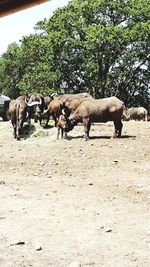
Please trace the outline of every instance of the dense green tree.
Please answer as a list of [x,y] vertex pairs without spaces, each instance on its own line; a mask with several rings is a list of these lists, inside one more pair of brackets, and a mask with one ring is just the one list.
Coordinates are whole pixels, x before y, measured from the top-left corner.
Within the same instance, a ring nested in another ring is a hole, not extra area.
[[135,1],[104,1],[100,0],[94,1],[85,1],[75,0],[70,2],[66,8],[57,10],[53,16],[46,24],[46,29],[48,36],[49,43],[54,55],[56,69],[59,69],[61,76],[61,82],[60,86],[64,86],[65,91],[75,90],[74,91],[88,90],[96,97],[103,97],[111,95],[116,95],[124,100],[126,104],[130,103],[139,105],[144,102],[147,107],[149,102],[144,100],[149,99],[148,83],[149,84],[148,76],[149,68],[149,34],[150,30],[149,17],[150,11],[148,0],[142,1],[137,0]]
[[19,58],[19,50],[20,52],[18,45],[15,43],[13,43],[8,46],[7,52],[3,54],[3,55],[0,59],[0,74],[1,88],[1,92],[5,93],[5,94],[10,96],[12,98],[18,97],[19,89],[17,85],[21,77],[21,66]]
[[24,73],[23,74],[22,78],[18,84],[20,89],[21,93],[25,93],[27,92],[34,93],[36,92],[46,94],[49,89],[49,93],[50,92],[49,88],[53,88],[53,85],[57,79],[57,72],[53,72],[52,70],[51,57],[50,53],[47,52],[47,42],[43,39],[46,38],[38,34],[34,34],[36,35],[31,35],[22,39],[22,43],[20,47],[21,56],[21,60],[23,64]]

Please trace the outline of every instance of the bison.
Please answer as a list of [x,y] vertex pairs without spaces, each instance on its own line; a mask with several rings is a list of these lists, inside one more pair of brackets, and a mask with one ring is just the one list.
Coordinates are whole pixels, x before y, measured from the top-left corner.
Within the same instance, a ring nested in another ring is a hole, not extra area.
[[[66,129],[68,128],[66,117],[65,115],[60,115],[58,119],[57,126],[58,129],[57,134],[57,138],[59,141],[60,131],[61,133],[61,138],[66,137],[64,138],[68,138],[67,137]],[[64,135],[65,133],[65,136]]]
[[49,116],[47,112],[45,112],[48,108],[48,106],[53,99],[53,94],[45,96],[44,97],[44,111],[41,116],[43,120],[44,118],[46,121],[46,125],[45,123],[44,127],[45,129],[48,125],[49,120]]
[[75,97],[69,100],[65,100],[63,101],[64,107],[69,111],[67,112],[73,113],[78,107],[81,103],[82,102],[86,100],[95,99],[91,96],[89,97],[82,97],[78,98],[80,97],[77,98]]
[[53,99],[53,94],[45,96],[44,97],[44,108],[47,109],[49,104],[54,98]]
[[123,120],[129,121],[130,120],[140,120],[147,121],[148,119],[148,114],[147,110],[143,107],[130,107],[132,108],[124,109],[123,114]]
[[36,95],[31,95],[31,96],[28,102],[26,102],[26,103],[28,107],[29,119],[29,123],[32,117],[33,119],[34,117],[34,122],[37,122],[39,119],[39,121],[41,125],[42,118],[42,114],[45,108],[44,98],[43,96],[39,94],[34,94]]
[[[74,126],[73,126],[68,118],[65,113],[65,111],[66,110],[62,109],[62,113],[63,114],[59,115],[57,125],[58,130],[57,133],[57,139],[59,139],[60,133],[61,131],[61,138],[67,138],[67,132],[73,129]],[[64,135],[65,133],[65,137]]]
[[13,134],[15,139],[20,140],[20,136],[23,126],[24,123],[26,118],[27,110],[27,106],[24,100],[20,97],[15,100],[11,100],[9,106],[9,113],[10,119],[14,130]]
[[[114,123],[115,130],[113,135],[114,139],[116,137],[121,137],[122,127],[123,125],[121,120],[124,106],[124,103],[116,97],[107,97],[109,98],[104,98],[96,100],[92,99],[86,100],[82,102],[81,103],[75,111],[74,113],[69,116],[69,120],[72,126],[76,125],[79,122],[83,122],[85,135],[85,140],[89,140],[89,133],[92,121],[93,122],[102,122],[113,121]],[[70,131],[69,127],[65,130]]]

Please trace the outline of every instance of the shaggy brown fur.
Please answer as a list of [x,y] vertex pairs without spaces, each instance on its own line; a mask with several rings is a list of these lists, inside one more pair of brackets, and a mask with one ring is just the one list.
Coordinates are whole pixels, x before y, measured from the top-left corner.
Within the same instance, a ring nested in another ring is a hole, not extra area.
[[92,121],[93,122],[102,122],[113,121],[114,123],[115,130],[113,136],[114,137],[119,137],[121,136],[122,126],[122,121],[121,121],[124,105],[122,101],[115,97],[107,97],[109,98],[105,98],[96,100],[87,100],[83,101],[75,111],[69,118],[69,119],[73,125],[77,123],[78,122],[83,122],[84,126],[85,136],[86,141],[89,137],[89,133]]

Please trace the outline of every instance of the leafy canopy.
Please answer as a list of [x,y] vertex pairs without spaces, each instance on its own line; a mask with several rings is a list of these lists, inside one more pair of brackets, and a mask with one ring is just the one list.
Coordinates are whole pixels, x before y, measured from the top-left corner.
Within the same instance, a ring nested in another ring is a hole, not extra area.
[[5,53],[0,57],[0,69],[1,91],[3,91],[12,97],[22,94],[37,92],[48,94],[52,91],[63,92],[76,92],[87,91],[97,98],[115,95],[122,99],[126,105],[143,105],[148,109],[150,104],[149,91],[149,72],[150,50],[149,44],[150,36],[150,6],[148,0],[72,0],[66,7],[58,9],[54,12],[53,16],[47,20],[39,21],[35,26],[35,34],[28,36],[23,36],[20,45],[15,44],[11,44]]

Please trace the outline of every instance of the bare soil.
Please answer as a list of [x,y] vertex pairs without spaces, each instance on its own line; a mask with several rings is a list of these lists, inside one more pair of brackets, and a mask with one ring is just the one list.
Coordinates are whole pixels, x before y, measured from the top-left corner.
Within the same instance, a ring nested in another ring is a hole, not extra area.
[[45,130],[37,124],[32,125],[30,134],[23,137],[21,141],[17,141],[13,138],[11,122],[0,122],[0,267],[49,267],[67,267],[76,262],[74,266],[91,267],[150,267],[150,261],[150,134],[150,122],[136,121],[123,122],[122,139],[112,139],[113,123],[93,124],[90,133],[91,139],[86,142],[83,138],[83,125],[77,126],[68,134],[68,140],[56,140],[57,130],[54,126]]

